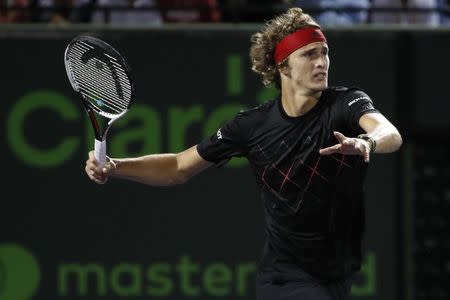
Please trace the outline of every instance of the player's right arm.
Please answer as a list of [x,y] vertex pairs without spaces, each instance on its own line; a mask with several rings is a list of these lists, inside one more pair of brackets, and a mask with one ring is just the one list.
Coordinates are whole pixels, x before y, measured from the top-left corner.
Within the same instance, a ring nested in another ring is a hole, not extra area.
[[205,160],[199,155],[196,145],[184,151],[176,154],[155,154],[132,158],[123,158],[119,159],[113,158],[108,161],[103,168],[98,167],[98,163],[95,159],[93,151],[89,152],[89,157],[86,163],[85,170],[90,179],[99,184],[105,183],[109,177],[114,177],[126,179],[153,186],[169,186],[183,183],[214,164]]

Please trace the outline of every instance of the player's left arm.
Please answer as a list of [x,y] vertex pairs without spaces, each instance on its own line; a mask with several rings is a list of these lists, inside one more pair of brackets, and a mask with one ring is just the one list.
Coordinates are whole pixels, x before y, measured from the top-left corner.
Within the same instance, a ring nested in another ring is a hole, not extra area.
[[396,151],[401,147],[402,143],[402,138],[399,132],[395,126],[385,117],[380,113],[367,113],[360,117],[359,122],[360,127],[365,131],[367,137],[373,140],[375,148],[375,153],[390,153]]
[[329,147],[320,149],[319,153],[322,155],[328,155],[336,153],[339,153],[347,155],[359,155],[363,156],[365,162],[369,162],[371,153],[390,153],[399,149],[402,144],[402,138],[396,127],[385,117],[380,113],[375,112],[362,115],[359,120],[359,125],[365,132],[365,134],[355,137],[348,137],[337,131],[333,132],[338,143]]

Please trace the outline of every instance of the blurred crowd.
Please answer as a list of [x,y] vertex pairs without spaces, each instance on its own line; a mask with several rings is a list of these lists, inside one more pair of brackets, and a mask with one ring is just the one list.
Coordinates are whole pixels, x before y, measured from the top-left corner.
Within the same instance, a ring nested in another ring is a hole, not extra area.
[[288,7],[297,6],[302,8],[313,16],[323,25],[341,25],[375,23],[382,24],[423,24],[433,26],[446,24],[450,25],[450,0],[290,0],[268,1],[244,0],[0,0],[0,23],[53,23],[57,24],[80,23],[102,23],[122,25],[159,25],[165,23],[195,23],[202,22],[206,23],[227,22],[263,22],[282,12]]

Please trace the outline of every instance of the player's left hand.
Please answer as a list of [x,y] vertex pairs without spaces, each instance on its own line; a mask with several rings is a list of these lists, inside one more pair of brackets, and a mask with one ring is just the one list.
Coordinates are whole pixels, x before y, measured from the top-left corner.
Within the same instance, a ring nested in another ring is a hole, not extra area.
[[344,136],[342,133],[335,131],[334,134],[339,143],[329,147],[320,149],[319,152],[322,155],[329,155],[334,153],[338,153],[348,155],[359,155],[363,156],[365,162],[368,163],[370,159],[370,146],[368,142],[362,139],[358,138],[352,138]]

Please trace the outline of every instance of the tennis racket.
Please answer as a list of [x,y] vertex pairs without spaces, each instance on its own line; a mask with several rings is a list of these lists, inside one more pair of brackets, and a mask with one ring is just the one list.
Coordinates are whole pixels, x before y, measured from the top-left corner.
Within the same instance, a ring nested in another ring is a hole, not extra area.
[[106,162],[106,138],[109,130],[113,122],[124,115],[129,108],[135,92],[134,86],[134,82],[131,76],[131,69],[123,57],[110,45],[99,38],[83,35],[75,38],[66,46],[64,57],[64,61],[67,75],[72,87],[81,97],[84,109],[87,113],[92,124],[95,136],[94,148],[95,156],[101,168]]

